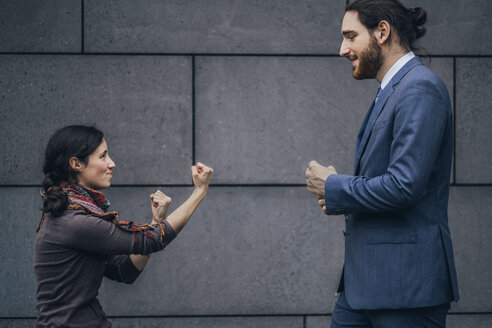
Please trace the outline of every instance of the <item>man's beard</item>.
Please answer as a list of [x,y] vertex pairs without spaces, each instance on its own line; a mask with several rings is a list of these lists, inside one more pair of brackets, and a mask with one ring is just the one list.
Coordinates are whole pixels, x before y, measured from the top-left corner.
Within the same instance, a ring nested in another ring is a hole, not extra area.
[[352,72],[353,77],[358,80],[369,79],[375,78],[383,63],[383,57],[381,51],[381,47],[377,43],[376,39],[372,35],[370,40],[369,47],[358,56],[359,62]]

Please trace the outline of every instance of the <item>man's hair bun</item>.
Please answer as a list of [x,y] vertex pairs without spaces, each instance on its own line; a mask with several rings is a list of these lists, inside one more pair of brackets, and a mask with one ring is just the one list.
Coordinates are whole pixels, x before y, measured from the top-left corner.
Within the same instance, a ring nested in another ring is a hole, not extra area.
[[417,8],[413,8],[409,9],[409,16],[410,16],[415,27],[416,36],[416,40],[417,39],[425,35],[426,31],[425,27],[420,27],[425,24],[427,20],[427,14],[426,12],[423,8],[419,7],[415,7]]

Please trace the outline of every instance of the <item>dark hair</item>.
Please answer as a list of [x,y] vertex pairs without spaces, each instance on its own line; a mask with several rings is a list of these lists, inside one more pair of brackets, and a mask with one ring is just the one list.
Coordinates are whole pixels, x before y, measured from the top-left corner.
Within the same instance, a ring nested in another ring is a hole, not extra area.
[[425,35],[426,30],[423,26],[427,20],[427,15],[424,9],[420,7],[412,8],[406,8],[397,0],[358,0],[346,6],[346,11],[357,11],[360,22],[370,31],[377,27],[380,21],[384,20],[388,22],[396,31],[400,40],[401,45],[408,48],[413,51],[419,49],[414,46],[415,41]]
[[67,196],[59,186],[62,181],[72,183],[76,182],[77,177],[75,172],[71,168],[68,160],[72,157],[76,157],[85,164],[87,164],[89,155],[95,151],[102,142],[104,134],[101,131],[93,127],[77,125],[70,125],[62,128],[56,131],[51,137],[45,151],[45,159],[43,169],[45,176],[42,185],[42,189],[44,202],[43,207],[43,213],[51,213],[55,216],[61,215],[68,205],[68,200]]

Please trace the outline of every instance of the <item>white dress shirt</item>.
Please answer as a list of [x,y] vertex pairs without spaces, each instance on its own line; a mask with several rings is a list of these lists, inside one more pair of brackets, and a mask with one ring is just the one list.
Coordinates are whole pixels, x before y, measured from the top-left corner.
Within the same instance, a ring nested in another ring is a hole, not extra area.
[[409,61],[413,58],[415,57],[414,53],[410,51],[399,59],[388,71],[385,75],[382,81],[380,86],[382,91],[386,86],[398,71]]

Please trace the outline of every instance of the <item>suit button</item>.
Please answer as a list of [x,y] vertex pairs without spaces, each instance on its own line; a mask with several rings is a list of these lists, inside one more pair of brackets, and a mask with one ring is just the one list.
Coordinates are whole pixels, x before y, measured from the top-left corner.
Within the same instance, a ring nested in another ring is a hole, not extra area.
[[345,210],[341,209],[336,209],[332,210],[332,213],[336,215],[339,215],[345,213]]

